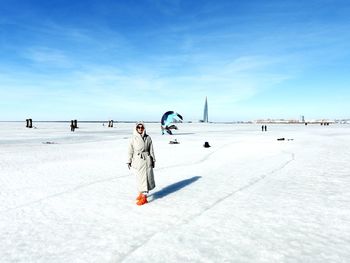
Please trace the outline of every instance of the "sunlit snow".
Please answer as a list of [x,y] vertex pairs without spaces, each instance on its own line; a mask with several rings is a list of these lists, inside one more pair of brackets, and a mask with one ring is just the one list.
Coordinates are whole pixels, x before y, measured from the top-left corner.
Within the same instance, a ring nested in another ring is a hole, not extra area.
[[[350,125],[268,125],[267,132],[261,132],[261,125],[246,124],[182,123],[173,136],[161,134],[160,125],[155,123],[146,124],[146,128],[153,140],[157,162],[155,171],[156,189],[151,192],[150,203],[140,207],[134,203],[137,195],[135,177],[127,168],[127,144],[134,124],[118,123],[112,129],[97,123],[80,123],[74,134],[67,123],[33,123],[36,128],[27,129],[24,123],[0,123],[0,262],[98,262],[316,262],[348,262],[350,254]],[[204,141],[209,141],[210,148],[203,148]],[[168,144],[176,138],[179,144]]]

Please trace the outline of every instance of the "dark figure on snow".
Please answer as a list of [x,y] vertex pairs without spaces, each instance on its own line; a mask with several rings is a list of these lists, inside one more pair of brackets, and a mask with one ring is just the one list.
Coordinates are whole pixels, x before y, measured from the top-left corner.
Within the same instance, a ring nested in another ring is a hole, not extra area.
[[71,131],[74,132],[75,130],[75,126],[73,122],[72,122],[70,126],[71,127]]

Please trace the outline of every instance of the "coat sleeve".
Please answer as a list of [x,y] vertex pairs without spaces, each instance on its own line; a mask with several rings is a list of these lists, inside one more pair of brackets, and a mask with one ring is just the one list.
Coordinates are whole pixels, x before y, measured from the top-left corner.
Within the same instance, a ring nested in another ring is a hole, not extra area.
[[133,139],[131,138],[129,142],[128,151],[128,158],[127,163],[132,163],[133,153],[134,153],[133,144]]
[[153,162],[156,162],[156,160],[154,152],[153,143],[151,138],[149,138],[150,140],[150,146],[149,151],[151,158],[152,156]]

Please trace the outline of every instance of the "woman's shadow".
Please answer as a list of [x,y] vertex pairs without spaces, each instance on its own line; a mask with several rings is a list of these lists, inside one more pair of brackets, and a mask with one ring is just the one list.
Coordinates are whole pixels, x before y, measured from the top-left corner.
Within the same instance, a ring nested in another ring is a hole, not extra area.
[[151,197],[152,195],[153,199],[157,199],[162,198],[179,190],[193,183],[202,177],[200,176],[194,176],[194,177],[177,182],[166,187],[150,195]]

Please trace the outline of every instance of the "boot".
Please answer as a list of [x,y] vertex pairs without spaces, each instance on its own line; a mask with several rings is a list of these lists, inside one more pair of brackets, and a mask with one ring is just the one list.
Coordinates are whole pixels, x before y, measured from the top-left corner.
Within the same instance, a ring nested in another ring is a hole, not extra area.
[[136,204],[140,206],[145,204],[148,203],[147,198],[147,196],[142,194],[141,198],[138,200]]
[[139,193],[138,197],[135,199],[138,201],[142,198],[143,194],[141,193]]

